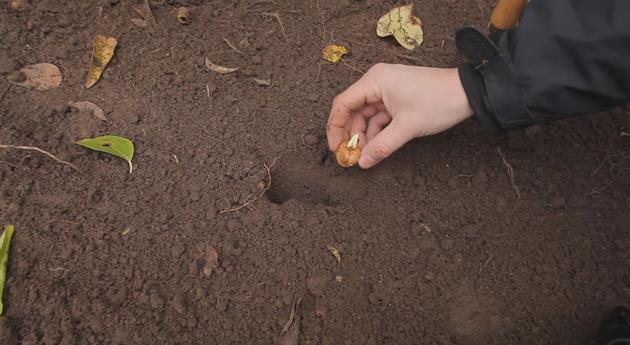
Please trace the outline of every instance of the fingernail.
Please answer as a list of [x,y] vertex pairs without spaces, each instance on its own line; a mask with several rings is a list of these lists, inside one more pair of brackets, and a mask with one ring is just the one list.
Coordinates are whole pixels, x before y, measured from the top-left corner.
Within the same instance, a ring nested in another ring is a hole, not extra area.
[[371,167],[374,163],[375,161],[372,156],[371,156],[368,154],[362,154],[359,160],[359,164],[361,168],[367,168]]

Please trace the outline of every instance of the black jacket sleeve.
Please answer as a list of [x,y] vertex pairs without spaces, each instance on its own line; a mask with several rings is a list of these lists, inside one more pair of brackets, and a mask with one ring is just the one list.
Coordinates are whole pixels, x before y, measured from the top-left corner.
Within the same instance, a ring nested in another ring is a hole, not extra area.
[[500,56],[492,60],[460,65],[459,70],[463,85],[477,119],[485,127],[500,132],[580,114],[591,113],[612,108],[630,102],[630,0],[532,0],[523,13],[518,27],[504,33],[497,43]]

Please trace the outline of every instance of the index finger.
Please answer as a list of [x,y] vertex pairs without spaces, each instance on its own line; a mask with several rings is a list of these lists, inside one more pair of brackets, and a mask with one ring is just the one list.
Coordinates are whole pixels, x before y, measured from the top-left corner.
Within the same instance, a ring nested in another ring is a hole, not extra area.
[[346,128],[349,123],[349,119],[354,112],[362,110],[366,105],[380,101],[380,96],[377,85],[366,75],[360,79],[345,90],[334,99],[326,128],[329,148],[332,151],[336,150],[337,146],[347,137]]

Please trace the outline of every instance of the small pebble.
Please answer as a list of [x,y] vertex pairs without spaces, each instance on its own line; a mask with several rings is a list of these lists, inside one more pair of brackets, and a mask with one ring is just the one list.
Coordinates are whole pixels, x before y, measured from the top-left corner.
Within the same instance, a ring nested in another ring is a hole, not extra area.
[[338,283],[342,283],[343,281],[343,277],[341,275],[337,275],[335,278],[335,281]]

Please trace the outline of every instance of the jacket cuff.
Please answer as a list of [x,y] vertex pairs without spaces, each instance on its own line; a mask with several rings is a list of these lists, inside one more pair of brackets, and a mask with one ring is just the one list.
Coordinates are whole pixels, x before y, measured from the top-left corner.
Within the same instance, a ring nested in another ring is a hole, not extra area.
[[487,107],[485,99],[487,94],[482,76],[471,63],[464,63],[459,66],[458,70],[460,79],[468,99],[469,104],[474,112],[474,118],[483,128],[492,133],[498,135],[503,134],[506,132],[501,126],[488,107]]

